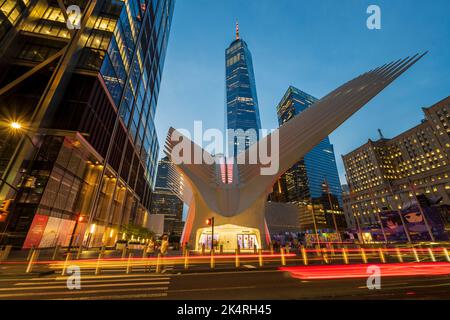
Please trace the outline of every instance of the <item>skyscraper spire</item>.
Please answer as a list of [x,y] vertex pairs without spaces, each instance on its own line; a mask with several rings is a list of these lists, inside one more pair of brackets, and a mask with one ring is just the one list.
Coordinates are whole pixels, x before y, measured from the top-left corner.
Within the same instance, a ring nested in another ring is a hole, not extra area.
[[239,40],[239,25],[237,19],[236,22],[236,40]]

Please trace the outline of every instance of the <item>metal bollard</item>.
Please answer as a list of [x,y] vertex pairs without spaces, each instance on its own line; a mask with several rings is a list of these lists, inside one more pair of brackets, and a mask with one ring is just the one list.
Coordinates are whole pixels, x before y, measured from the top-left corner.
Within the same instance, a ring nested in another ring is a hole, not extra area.
[[432,261],[432,262],[436,262],[436,260],[434,254],[432,250],[432,248],[429,248],[427,249],[429,254]]
[[302,245],[301,250],[302,256],[304,265],[308,265],[308,259],[306,250]]
[[156,264],[156,268],[155,272],[158,273],[160,273],[161,269],[160,271],[161,267],[160,265],[161,261],[161,253],[158,253],[157,261]]
[[132,257],[132,253],[129,253],[128,259],[127,263],[126,274],[129,274],[130,273],[132,269],[131,262]]
[[67,266],[71,256],[71,255],[70,251],[69,254],[68,252],[62,269],[61,275],[64,276],[66,273]]
[[416,248],[412,247],[412,249],[416,262],[420,262],[420,261]]
[[257,248],[255,244],[253,247],[254,254],[257,254]]
[[210,266],[212,270],[215,268],[214,250],[215,249],[211,249],[210,256]]
[[188,270],[189,262],[189,252],[187,249],[184,257],[184,269],[187,270]]
[[270,254],[273,255],[274,254],[274,250],[273,245],[271,242],[269,246],[270,248]]
[[29,261],[35,250],[35,246],[33,245],[32,245],[29,252],[27,257],[27,261]]
[[83,246],[80,244],[80,246],[79,246],[76,258],[77,260],[81,258]]
[[223,245],[221,244],[219,248],[220,248],[220,253],[222,256],[223,252]]
[[262,249],[257,250],[259,251],[259,266],[262,267],[263,267],[263,262]]
[[382,263],[386,263],[386,261],[384,253],[382,248],[380,248],[378,249],[379,253],[380,260]]
[[396,254],[398,259],[400,263],[403,263],[403,258],[400,250],[397,246],[396,248]]
[[238,268],[240,267],[239,253],[239,249],[236,249],[235,252],[235,267]]
[[2,254],[0,258],[0,262],[3,261],[7,260],[9,256],[11,249],[12,249],[12,245],[7,245],[2,252]]
[[56,245],[52,256],[52,260],[56,260],[56,258],[58,254],[60,249],[60,245]]
[[444,257],[445,256],[447,261],[450,262],[450,257],[447,249],[445,248],[443,248]]
[[33,252],[29,260],[28,267],[27,265],[26,273],[28,273],[32,272],[33,266],[35,262],[38,259],[39,251],[34,249],[33,248]]
[[330,262],[328,256],[327,250],[328,249],[324,248],[322,250],[323,254],[322,252],[323,261],[327,264],[331,263]]
[[364,248],[361,247],[360,250],[361,257],[364,264],[367,264],[368,261]]
[[285,254],[285,249],[283,248],[280,249],[281,258],[281,262],[282,266],[285,266],[286,265]]
[[317,245],[315,246],[316,252],[318,257],[321,257],[321,249],[319,245]]
[[342,249],[342,253],[344,262],[345,264],[349,264],[349,261],[347,252],[347,248],[344,246]]
[[96,267],[95,271],[95,275],[99,275],[101,272],[100,262],[102,257],[102,253],[100,251],[98,258]]

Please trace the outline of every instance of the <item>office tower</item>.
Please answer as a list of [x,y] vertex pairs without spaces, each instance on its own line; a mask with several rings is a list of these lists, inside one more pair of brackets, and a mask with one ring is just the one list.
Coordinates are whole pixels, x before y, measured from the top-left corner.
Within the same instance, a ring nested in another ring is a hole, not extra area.
[[170,167],[172,164],[168,157],[164,157],[159,161],[155,188],[152,199],[151,214],[164,214],[164,232],[170,235],[181,236],[183,230],[184,224],[182,220],[183,208],[183,203],[172,190],[176,187],[170,178]]
[[[155,130],[154,119],[174,5],[173,0],[87,1],[76,0],[66,1],[4,1],[1,8],[0,53],[0,104],[3,129],[9,123],[14,123],[10,129],[1,130],[0,161],[1,186],[0,200],[11,200],[10,204],[0,220],[1,240],[19,247],[66,245],[73,239],[73,245],[97,246],[114,244],[123,225],[134,224],[145,226],[149,210],[159,147]],[[73,5],[80,7],[80,19],[73,15]]]
[[383,211],[400,209],[416,201],[416,197],[422,194],[431,199],[437,199],[442,198],[441,204],[450,205],[450,166],[450,96],[427,108],[422,108],[426,118],[418,125],[390,139],[384,138],[380,131],[380,138],[375,141],[371,140],[342,157],[344,163],[349,191],[344,198],[344,209],[348,226],[356,230],[358,222],[362,228],[378,224],[378,213]]
[[228,140],[228,156],[235,156],[242,151],[255,142],[259,140],[259,131],[261,127],[256,87],[251,53],[246,42],[240,38],[238,24],[236,24],[236,38],[226,50],[225,54],[226,58],[226,124],[228,130],[233,130],[233,133],[229,132],[227,136]]
[[[335,158],[333,146],[330,142],[328,136],[309,152],[281,176],[274,186],[272,194],[269,196],[269,200],[281,202],[290,202],[297,203],[306,208],[301,208],[301,212],[306,212],[313,211],[319,227],[324,228],[329,227],[334,229],[334,223],[330,223],[330,219],[326,219],[326,213],[341,215],[340,208],[342,204],[342,199],[341,188]],[[277,107],[277,112],[279,124],[281,126],[293,118],[307,109],[318,100],[314,97],[290,85]],[[310,213],[301,215],[302,226],[308,229],[312,227],[312,220]],[[310,205],[314,202],[314,208]],[[330,207],[330,199],[332,204]]]

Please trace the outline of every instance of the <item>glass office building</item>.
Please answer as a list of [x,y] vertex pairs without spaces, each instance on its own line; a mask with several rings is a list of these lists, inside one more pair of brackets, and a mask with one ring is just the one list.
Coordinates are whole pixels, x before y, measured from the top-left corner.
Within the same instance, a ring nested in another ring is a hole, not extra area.
[[2,130],[0,148],[0,172],[2,176],[0,200],[11,200],[11,204],[0,220],[1,240],[19,247],[67,245],[72,237],[73,245],[97,246],[114,244],[118,237],[126,237],[121,231],[121,226],[129,224],[147,225],[159,149],[154,120],[161,78],[174,7],[174,0],[134,0],[62,1],[66,8],[70,5],[78,5],[83,13],[79,29],[69,29],[58,1],[23,0],[19,1],[0,1],[0,65],[3,71],[0,77],[0,108],[3,123],[14,120],[21,122],[27,130]]
[[248,148],[250,145],[259,140],[259,131],[261,127],[256,87],[251,54],[246,42],[239,37],[239,33],[238,26],[236,26],[236,38],[226,50],[225,54],[226,58],[226,125],[228,130],[233,130],[233,134],[228,134],[228,155],[232,157]]
[[[327,183],[331,194],[338,202],[342,207],[342,193],[336,163],[333,146],[330,142],[327,136],[305,156],[301,159],[283,175],[274,187],[274,191],[270,198],[275,201],[290,202],[309,202],[323,197],[324,190],[323,185],[325,181]],[[314,97],[292,86],[290,86],[277,107],[278,120],[280,126],[305,110],[318,100]]]
[[177,187],[170,179],[170,175],[169,171],[172,164],[167,156],[159,161],[156,181],[154,193],[152,199],[151,214],[164,214],[164,232],[172,236],[181,237],[184,225],[182,220],[183,208],[183,203],[172,190]]

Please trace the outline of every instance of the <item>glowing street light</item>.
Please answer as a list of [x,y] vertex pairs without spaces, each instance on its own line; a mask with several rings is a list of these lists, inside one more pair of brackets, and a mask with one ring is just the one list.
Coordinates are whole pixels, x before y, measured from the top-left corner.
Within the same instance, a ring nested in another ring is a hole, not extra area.
[[10,127],[15,130],[19,130],[23,127],[22,126],[19,122],[14,121],[10,123]]

